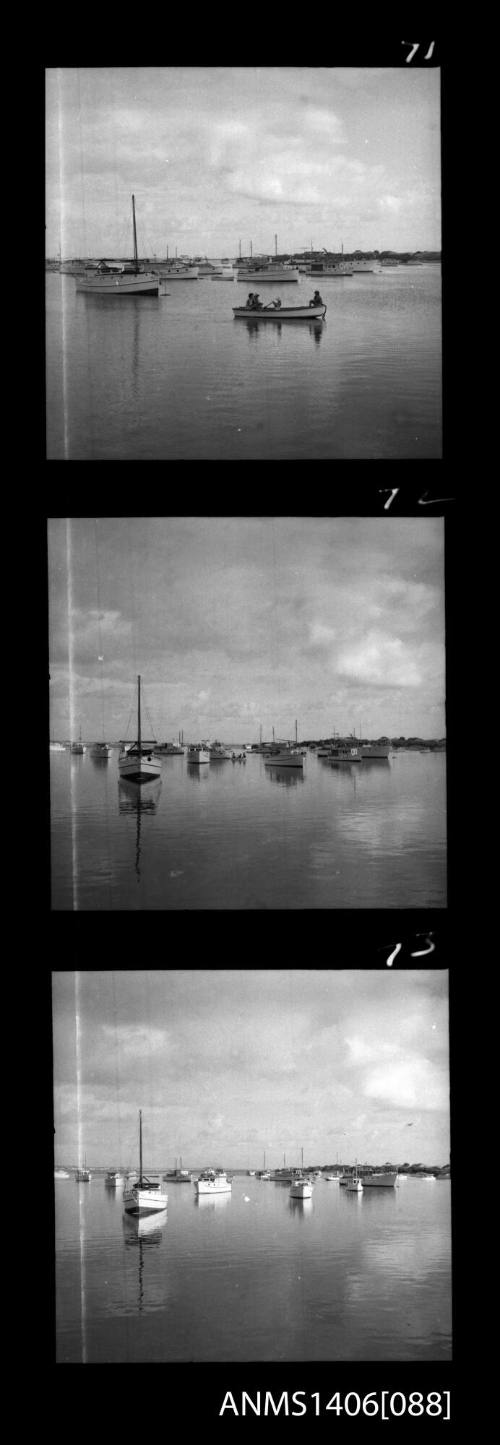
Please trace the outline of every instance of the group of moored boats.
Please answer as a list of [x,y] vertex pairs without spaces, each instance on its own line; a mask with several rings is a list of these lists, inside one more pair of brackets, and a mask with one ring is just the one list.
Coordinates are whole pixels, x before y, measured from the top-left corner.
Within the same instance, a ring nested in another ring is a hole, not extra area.
[[[194,1183],[196,1197],[208,1197],[231,1193],[232,1179],[224,1168],[204,1168],[193,1182],[192,1172],[182,1168],[182,1158],[178,1167],[164,1174],[162,1179],[145,1173],[143,1166],[142,1127],[142,1110],[139,1110],[139,1171],[132,1171],[126,1174],[114,1169],[107,1171],[104,1182],[107,1188],[123,1187],[123,1204],[125,1213],[132,1215],[143,1215],[160,1212],[167,1208],[168,1196],[163,1187],[164,1182],[171,1184]],[[265,1166],[261,1171],[249,1170],[248,1174],[263,1181],[272,1180],[289,1185],[290,1198],[310,1199],[317,1180],[323,1178],[328,1182],[334,1182],[352,1192],[360,1193],[367,1188],[394,1188],[406,1175],[398,1175],[398,1170],[386,1167],[378,1170],[365,1166],[359,1170],[357,1160],[353,1168],[323,1174],[322,1169],[304,1170],[303,1150],[301,1168],[278,1169],[272,1174]],[[73,1173],[77,1183],[89,1183],[93,1175],[87,1166],[85,1155],[83,1165]],[[64,1167],[54,1168],[54,1179],[68,1179],[72,1176]],[[422,1179],[435,1179],[434,1174],[421,1174]]]
[[[164,286],[174,281],[198,280],[208,276],[215,280],[283,284],[298,283],[301,276],[344,279],[356,273],[372,273],[381,269],[377,262],[360,257],[336,262],[307,262],[294,264],[292,260],[283,262],[275,258],[256,258],[249,262],[232,262],[225,258],[219,265],[200,258],[193,265],[185,260],[168,261],[159,268],[151,265],[149,271],[139,261],[138,256],[135,205],[135,198],[132,194],[133,261],[102,260],[86,267],[84,271],[75,272],[76,290],[90,295],[108,297],[169,295]],[[274,321],[291,320],[324,320],[327,308],[317,292],[309,304],[283,307],[280,299],[264,304],[254,298],[245,305],[232,307],[234,319],[245,318]]]

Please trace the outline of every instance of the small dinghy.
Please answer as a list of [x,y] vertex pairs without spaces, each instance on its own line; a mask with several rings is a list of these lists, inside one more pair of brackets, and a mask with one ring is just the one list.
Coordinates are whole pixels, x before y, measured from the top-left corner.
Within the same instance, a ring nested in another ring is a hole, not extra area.
[[233,314],[236,319],[241,317],[256,320],[272,320],[276,321],[289,320],[309,320],[324,319],[327,308],[325,304],[306,306],[285,307],[277,306],[273,303],[258,308],[240,307],[233,307]]

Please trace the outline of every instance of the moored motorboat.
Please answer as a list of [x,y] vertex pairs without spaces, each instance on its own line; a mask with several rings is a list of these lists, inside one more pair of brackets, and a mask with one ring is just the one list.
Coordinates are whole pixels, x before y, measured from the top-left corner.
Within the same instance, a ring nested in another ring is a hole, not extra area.
[[293,1178],[290,1187],[290,1197],[295,1198],[312,1198],[313,1185],[310,1179],[306,1175],[300,1174]]
[[187,747],[187,763],[195,765],[208,764],[210,760],[209,749],[201,744],[194,744]]
[[84,754],[86,750],[86,746],[82,742],[81,729],[80,727],[79,737],[78,741],[71,743],[71,747],[70,750],[73,755],[79,755]]
[[303,768],[303,755],[301,751],[290,745],[271,744],[269,750],[264,757],[264,766],[290,767]]
[[142,1149],[142,1110],[139,1110],[139,1176],[136,1183],[127,1180],[123,1196],[123,1201],[125,1212],[134,1215],[150,1214],[164,1210],[168,1202],[168,1196],[161,1188],[158,1182],[143,1174]]
[[354,1172],[347,1186],[347,1191],[352,1192],[361,1193],[363,1190],[363,1183],[358,1173],[357,1164],[357,1160]]
[[137,684],[138,688],[138,715],[137,740],[129,745],[122,741],[118,764],[120,777],[122,780],[139,784],[143,784],[160,777],[161,771],[160,765],[154,758],[153,751],[156,745],[155,740],[148,741],[142,740],[141,723],[141,678],[138,674]]
[[198,1195],[208,1195],[231,1192],[232,1184],[224,1170],[210,1168],[202,1171],[195,1183],[195,1190]]
[[231,755],[224,745],[217,740],[214,741],[209,747],[209,756],[210,762],[214,762],[227,760],[231,760]]
[[54,1179],[68,1179],[71,1177],[69,1172],[63,1168],[55,1168],[54,1171]]
[[361,745],[361,759],[369,759],[385,760],[389,758],[391,745],[389,740],[382,740],[381,742]]
[[362,1182],[364,1188],[371,1187],[395,1187],[397,1180],[397,1170],[381,1170],[366,1174],[362,1173]]
[[97,742],[91,746],[90,753],[94,759],[101,759],[105,760],[110,757],[112,751],[111,746],[104,742]]
[[249,318],[253,320],[272,320],[276,321],[289,320],[321,320],[325,317],[327,308],[325,304],[317,305],[289,307],[277,306],[273,303],[257,309],[245,306],[232,308],[235,319],[244,318]]

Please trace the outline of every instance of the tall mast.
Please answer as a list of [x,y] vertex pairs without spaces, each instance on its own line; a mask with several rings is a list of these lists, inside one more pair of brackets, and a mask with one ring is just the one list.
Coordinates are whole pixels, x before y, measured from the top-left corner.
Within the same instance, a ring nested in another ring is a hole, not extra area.
[[297,720],[295,720],[295,739],[296,745],[298,740],[297,737]]
[[275,233],[275,257],[277,257],[277,233]]
[[139,1110],[139,1145],[140,1167],[140,1171],[139,1184],[142,1185],[142,1110]]
[[303,1171],[303,1148],[302,1146],[301,1153],[301,1165]]
[[141,715],[140,694],[140,690],[141,678],[138,674],[138,750],[140,755],[141,749]]
[[135,205],[135,198],[132,194],[133,225],[134,247],[134,260],[136,269],[138,269],[137,239],[136,230]]

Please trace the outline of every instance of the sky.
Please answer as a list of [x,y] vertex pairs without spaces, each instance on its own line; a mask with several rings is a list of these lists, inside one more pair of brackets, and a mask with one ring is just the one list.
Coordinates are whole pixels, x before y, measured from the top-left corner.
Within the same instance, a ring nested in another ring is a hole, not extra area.
[[55,68],[46,70],[46,255],[63,257],[132,255],[131,194],[135,194],[140,256],[190,255],[231,256],[255,254],[269,254],[286,253],[308,249],[417,250],[441,248],[440,77],[439,69],[222,67]]
[[160,742],[184,732],[184,743],[215,737],[229,743],[250,743],[273,737],[293,739],[306,740],[342,735],[439,738],[445,736],[444,519],[384,517],[380,518],[239,517],[51,518],[48,523],[49,655],[50,735],[56,740],[76,739],[81,728],[84,741],[133,739],[136,728],[136,677],[142,675],[143,734]]
[[182,1157],[182,1167],[261,1168],[265,1152],[268,1166],[300,1165],[303,1148],[304,1164],[365,1163],[449,1163],[448,974],[438,970],[385,971],[307,970],[99,972],[53,973],[54,1116],[56,1164],[84,1161],[95,1167],[138,1167],[138,1109],[143,1109],[143,1167],[172,1168]]

